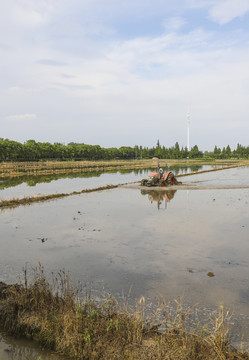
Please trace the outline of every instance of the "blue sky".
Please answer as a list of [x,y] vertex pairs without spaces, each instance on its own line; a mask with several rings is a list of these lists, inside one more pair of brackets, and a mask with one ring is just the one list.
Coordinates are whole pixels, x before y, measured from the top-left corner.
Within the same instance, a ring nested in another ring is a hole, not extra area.
[[215,145],[236,147],[237,143],[248,146],[249,118],[249,0],[69,0],[14,0],[2,1],[0,19],[0,53],[1,59],[0,76],[0,136],[22,142],[29,140],[67,143],[72,141],[100,145],[106,147],[129,145],[154,146],[158,138],[164,146],[173,146],[177,140],[184,147],[187,143],[187,111],[190,107],[190,146],[197,144],[201,150],[211,150]]

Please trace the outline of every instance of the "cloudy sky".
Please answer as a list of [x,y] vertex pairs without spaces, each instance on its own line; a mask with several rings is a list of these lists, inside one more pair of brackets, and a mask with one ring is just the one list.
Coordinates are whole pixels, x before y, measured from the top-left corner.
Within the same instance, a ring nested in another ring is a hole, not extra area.
[[168,148],[178,141],[181,146],[187,146],[187,112],[190,107],[190,145],[198,145],[201,150],[211,150],[215,145],[236,147],[237,143],[249,146],[249,0],[13,0],[1,0],[0,23],[0,56],[1,60],[0,75],[0,137],[22,142],[30,140],[68,143],[72,141],[111,147],[142,145],[155,146],[157,139]]

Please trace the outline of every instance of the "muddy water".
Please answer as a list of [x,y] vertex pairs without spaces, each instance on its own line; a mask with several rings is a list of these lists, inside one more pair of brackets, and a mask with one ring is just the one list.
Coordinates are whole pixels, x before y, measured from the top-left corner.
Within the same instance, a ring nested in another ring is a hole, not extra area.
[[0,333],[0,359],[3,360],[67,360],[54,354],[43,349],[37,345],[37,343],[22,339],[13,338]]
[[237,168],[233,168],[225,170],[210,172],[205,173],[197,175],[191,175],[190,177],[186,176],[187,177],[181,177],[181,181],[189,183],[195,185],[199,187],[226,187],[241,186],[241,187],[249,185],[248,172],[248,167],[239,167]]
[[[249,340],[249,257],[249,189],[232,189],[216,190],[214,185],[219,185],[218,180],[234,185],[249,185],[249,168],[241,168],[199,175],[193,179],[201,184],[212,181],[213,190],[181,190],[150,193],[136,189],[121,188],[78,196],[2,211],[0,217],[1,238],[0,269],[0,281],[16,282],[18,276],[22,276],[22,269],[25,264],[36,266],[40,260],[48,272],[64,268],[70,272],[72,278],[93,289],[93,293],[100,294],[103,288],[117,296],[130,293],[130,297],[135,300],[142,295],[146,297],[148,304],[154,304],[156,296],[163,295],[168,301],[183,295],[185,305],[199,303],[199,318],[205,320],[221,301],[233,311],[233,340],[236,345],[243,332],[246,344]],[[186,177],[187,182],[191,182],[192,178]]]

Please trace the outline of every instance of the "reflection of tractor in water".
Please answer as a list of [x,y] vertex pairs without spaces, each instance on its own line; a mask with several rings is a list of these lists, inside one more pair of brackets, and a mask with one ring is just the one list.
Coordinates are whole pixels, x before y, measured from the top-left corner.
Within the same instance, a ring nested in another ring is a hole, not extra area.
[[148,195],[148,198],[151,203],[156,202],[157,202],[157,206],[159,210],[161,204],[165,201],[165,206],[166,208],[167,202],[170,202],[173,198],[177,190],[163,190],[158,191],[154,190],[148,190],[142,189],[141,192],[142,195]]
[[166,169],[165,173],[158,163],[158,170],[150,174],[148,179],[144,179],[141,181],[141,185],[144,186],[160,186],[177,185],[182,183],[180,182],[178,182],[175,176],[169,169],[166,164]]

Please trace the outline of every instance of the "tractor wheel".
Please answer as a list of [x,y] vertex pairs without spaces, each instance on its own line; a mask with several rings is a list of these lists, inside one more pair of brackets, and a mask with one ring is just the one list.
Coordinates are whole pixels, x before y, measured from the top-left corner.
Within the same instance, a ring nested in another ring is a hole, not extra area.
[[170,173],[167,179],[167,184],[174,185],[178,185],[179,183],[173,173]]
[[170,173],[167,178],[167,184],[172,185],[174,184],[174,177],[173,173]]

